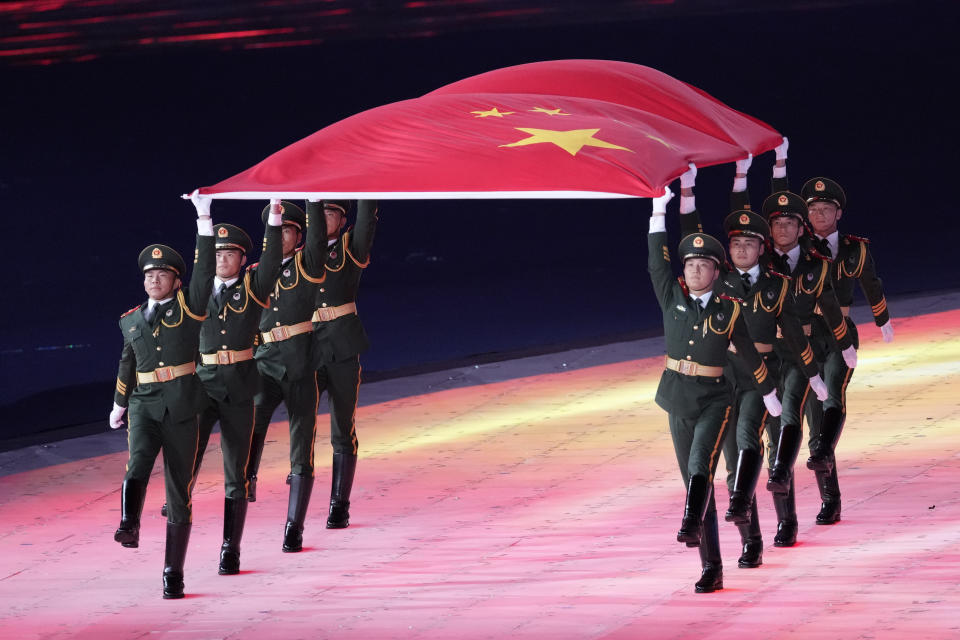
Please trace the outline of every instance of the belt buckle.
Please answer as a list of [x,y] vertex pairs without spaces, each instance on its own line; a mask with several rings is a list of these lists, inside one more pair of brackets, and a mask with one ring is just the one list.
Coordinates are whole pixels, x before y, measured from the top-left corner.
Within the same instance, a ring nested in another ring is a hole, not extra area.
[[228,351],[219,351],[216,353],[217,359],[217,363],[220,365],[231,364],[233,360],[232,356],[233,356],[232,352]]
[[167,367],[157,368],[155,371],[156,378],[158,382],[165,382],[173,379],[174,377],[173,367]]
[[275,341],[279,341],[286,340],[289,336],[289,328],[285,325],[283,326],[272,328],[270,333]]
[[686,375],[693,375],[693,371],[695,370],[695,363],[691,362],[692,361],[681,360],[679,366],[679,373]]
[[321,307],[317,309],[320,320],[325,322],[334,319],[333,313],[333,309],[328,307]]

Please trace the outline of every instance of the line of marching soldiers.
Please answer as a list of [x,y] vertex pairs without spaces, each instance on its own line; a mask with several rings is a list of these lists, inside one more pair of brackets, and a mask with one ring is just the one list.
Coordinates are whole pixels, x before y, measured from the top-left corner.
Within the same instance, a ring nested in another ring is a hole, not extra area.
[[721,450],[725,456],[730,502],[724,518],[737,526],[743,544],[738,567],[751,568],[762,565],[763,546],[755,492],[764,463],[763,432],[769,439],[767,491],[771,492],[778,522],[774,546],[789,547],[796,543],[798,527],[795,499],[794,466],[803,442],[802,421],[807,417],[809,452],[806,467],[814,472],[822,503],[815,523],[830,526],[841,519],[841,500],[835,452],[846,418],[845,393],[857,362],[858,334],[849,314],[855,282],[859,281],[885,341],[893,340],[893,330],[882,289],[866,239],[838,232],[838,223],[847,204],[841,185],[823,176],[806,181],[798,195],[790,191],[785,171],[788,145],[786,137],[776,151],[772,194],[763,201],[762,215],[750,210],[746,176],[753,157],[737,162],[730,212],[722,224],[728,238],[729,262],[723,244],[703,231],[693,192],[697,168],[693,164],[681,177],[680,210],[682,278],[673,277],[664,216],[672,193],[654,199],[648,239],[648,268],[664,321],[667,357],[655,400],[667,412],[670,431],[687,494],[678,541],[699,549],[702,573],[694,588],[700,594],[724,588],[713,480]]
[[349,500],[357,462],[355,415],[360,377],[359,355],[370,345],[357,313],[356,298],[361,273],[368,263],[377,219],[377,202],[358,200],[354,227],[344,230],[353,201],[307,201],[305,211],[291,202],[272,200],[262,213],[265,229],[260,262],[246,265],[253,242],[238,226],[212,223],[209,200],[195,193],[190,197],[197,210],[197,243],[189,286],[182,286],[187,267],[181,256],[167,245],[148,245],[138,257],[148,301],[124,313],[119,322],[124,341],[109,426],[119,429],[127,412],[129,455],[121,492],[121,522],[113,538],[124,547],[138,548],[140,521],[148,481],[158,454],[163,451],[166,501],[162,511],[167,516],[163,598],[183,598],[183,568],[192,522],[191,495],[212,428],[219,421],[224,471],[224,518],[219,574],[238,574],[240,565],[240,546],[248,504],[256,500],[257,473],[271,416],[282,401],[287,408],[290,432],[290,463],[288,511],[282,546],[283,552],[300,552],[306,514],[314,482],[314,452],[318,398],[325,390],[329,398],[333,454],[331,492],[327,529],[349,526]]

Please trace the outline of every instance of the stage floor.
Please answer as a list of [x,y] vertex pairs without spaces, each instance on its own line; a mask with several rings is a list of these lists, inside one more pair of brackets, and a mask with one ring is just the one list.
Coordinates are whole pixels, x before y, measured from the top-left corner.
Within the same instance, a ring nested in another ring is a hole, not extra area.
[[[324,530],[330,459],[326,437],[317,438],[318,478],[299,555],[280,551],[286,509],[287,437],[285,421],[271,425],[256,501],[250,505],[239,576],[217,576],[222,514],[222,474],[218,435],[213,435],[194,495],[194,526],[186,563],[186,600],[160,599],[164,540],[163,483],[159,463],[149,486],[139,549],[123,549],[111,539],[119,519],[119,488],[125,461],[125,431],[23,450],[0,456],[0,638],[551,638],[946,638],[960,635],[960,310],[942,310],[929,300],[898,309],[896,341],[885,345],[872,323],[861,324],[860,364],[848,391],[849,418],[838,450],[844,519],[834,527],[813,524],[820,503],[812,474],[798,462],[799,544],[787,550],[771,546],[776,525],[769,493],[759,490],[765,548],[762,568],[738,570],[739,538],[733,525],[720,521],[726,589],[710,595],[692,592],[700,569],[697,552],[675,542],[685,497],[662,410],[652,400],[662,363],[660,338],[386,381],[360,389],[369,403],[357,413],[361,451],[348,530]],[[722,461],[716,483],[719,509],[728,502]]]

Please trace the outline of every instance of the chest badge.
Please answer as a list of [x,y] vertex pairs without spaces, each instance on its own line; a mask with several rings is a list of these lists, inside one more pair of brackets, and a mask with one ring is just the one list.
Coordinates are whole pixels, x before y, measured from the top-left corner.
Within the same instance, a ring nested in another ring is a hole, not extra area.
[[334,250],[329,253],[330,258],[335,259],[337,258],[337,252]]
[[769,299],[773,299],[775,294],[774,293],[773,291],[767,291],[766,293],[766,297]]
[[239,301],[241,297],[240,293],[238,292],[237,292],[233,295],[233,299],[236,301]]
[[137,330],[137,327],[132,325],[128,331],[128,332],[133,333]]
[[725,318],[725,314],[721,312],[716,315],[718,321],[723,322]]
[[165,314],[168,317],[172,316],[173,312],[173,310],[172,309],[168,309]]
[[675,306],[679,311],[684,312],[687,310],[685,306],[679,304]]
[[290,277],[291,273],[290,269],[284,269],[282,273],[283,276],[286,277]]

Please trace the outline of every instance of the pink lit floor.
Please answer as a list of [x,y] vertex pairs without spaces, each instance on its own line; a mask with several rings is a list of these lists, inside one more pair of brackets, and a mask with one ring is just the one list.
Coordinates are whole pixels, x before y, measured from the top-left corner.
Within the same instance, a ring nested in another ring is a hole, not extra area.
[[[693,594],[700,563],[696,551],[674,542],[683,504],[683,490],[666,427],[666,415],[651,402],[662,360],[659,356],[404,397],[359,409],[361,451],[349,529],[330,532],[323,527],[329,471],[329,445],[318,437],[318,480],[306,527],[304,552],[289,555],[279,551],[286,508],[286,422],[271,426],[256,503],[250,505],[239,576],[217,576],[222,510],[219,439],[213,436],[194,496],[194,528],[186,564],[186,600],[160,599],[164,522],[157,512],[163,500],[159,463],[148,492],[139,550],[123,549],[111,539],[119,518],[119,487],[126,455],[120,452],[0,477],[0,638],[545,638],[960,638],[960,310],[898,319],[896,342],[884,345],[875,326],[862,327],[861,362],[849,390],[850,417],[839,448],[844,520],[835,526],[813,525],[819,502],[812,475],[798,463],[799,545],[786,550],[771,546],[776,525],[769,494],[759,490],[766,547],[762,568],[737,569],[738,538],[732,525],[721,522],[726,589],[714,594]],[[722,509],[728,496],[721,480],[716,486]]]

